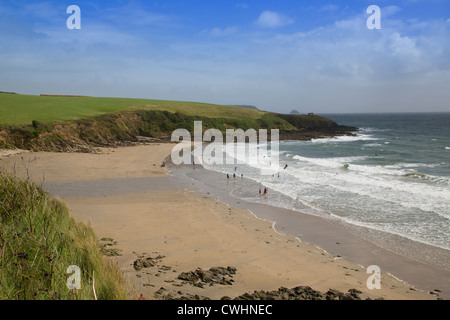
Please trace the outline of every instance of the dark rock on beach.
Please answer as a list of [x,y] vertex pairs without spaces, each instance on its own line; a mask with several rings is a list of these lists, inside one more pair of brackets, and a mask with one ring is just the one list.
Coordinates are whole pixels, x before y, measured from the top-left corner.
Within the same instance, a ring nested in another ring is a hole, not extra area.
[[[233,299],[235,300],[361,300],[360,294],[362,294],[362,292],[355,289],[351,289],[346,293],[341,292],[337,290],[331,289],[324,294],[318,291],[314,290],[308,286],[300,286],[290,289],[282,287],[275,291],[255,291],[252,293],[246,293]],[[231,300],[231,298],[227,297],[223,297],[222,300]]]
[[201,287],[205,284],[209,284],[211,286],[215,284],[224,285],[232,285],[234,281],[232,278],[236,272],[236,268],[232,267],[213,267],[206,271],[199,268],[195,271],[185,272],[181,273],[178,277],[178,279],[190,283],[195,286]]
[[144,268],[150,268],[156,266],[156,265],[160,260],[164,258],[163,256],[158,256],[155,258],[150,257],[146,258],[140,258],[134,261],[133,266],[136,271],[139,271]]
[[255,291],[252,293],[246,293],[242,295],[235,298],[234,300],[324,300],[323,296],[320,292],[316,291],[311,288],[307,286],[301,286],[289,289],[282,287],[275,291]]

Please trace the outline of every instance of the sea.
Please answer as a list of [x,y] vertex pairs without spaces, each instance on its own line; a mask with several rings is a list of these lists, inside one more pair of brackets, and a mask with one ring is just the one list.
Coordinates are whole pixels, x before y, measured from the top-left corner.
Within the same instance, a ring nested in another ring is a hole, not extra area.
[[[264,203],[322,217],[337,224],[345,225],[348,229],[364,238],[389,249],[450,270],[448,255],[443,259],[441,253],[450,251],[450,113],[389,113],[385,114],[322,114],[341,125],[360,128],[351,135],[305,141],[280,141],[278,151],[273,153],[279,160],[279,166],[270,174],[261,174],[261,170],[273,165],[269,162],[230,164],[202,164],[206,169],[225,174],[235,174],[239,177],[244,177],[269,190],[269,198],[257,196],[258,190],[238,188],[229,190],[231,195],[247,201]],[[429,251],[417,250],[418,246],[398,245],[409,242],[423,244]]]

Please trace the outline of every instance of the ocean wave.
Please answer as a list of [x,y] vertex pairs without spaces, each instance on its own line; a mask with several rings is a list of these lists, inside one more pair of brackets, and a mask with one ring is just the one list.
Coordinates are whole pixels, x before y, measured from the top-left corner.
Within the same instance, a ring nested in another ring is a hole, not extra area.
[[420,179],[426,179],[428,175],[416,172],[410,172],[408,173],[407,173],[403,176],[408,177]]
[[[309,158],[296,155],[291,158],[297,160],[301,163],[307,163],[311,165],[308,169],[313,169],[318,166],[319,167],[331,169],[335,170],[338,169],[346,169],[350,170],[354,172],[361,173],[365,175],[378,175],[401,176],[407,173],[403,167],[395,165],[386,166],[378,165],[371,165],[355,164],[355,162],[363,161],[369,159],[369,156],[340,157],[332,158]],[[330,171],[331,174],[335,174],[335,171]]]
[[445,150],[450,150],[450,147],[445,147]]
[[384,167],[391,169],[400,169],[419,168],[434,168],[443,166],[444,163],[399,163],[391,165],[387,165]]
[[[307,185],[313,188],[319,187],[321,191],[325,192],[325,188],[332,195],[338,190],[347,195],[352,194],[367,197],[376,201],[386,201],[390,199],[395,203],[402,201],[409,202],[416,207],[420,207],[422,203],[427,203],[432,202],[434,206],[439,206],[440,202],[449,209],[450,203],[450,195],[447,188],[450,184],[450,178],[427,175],[399,170],[386,169],[380,166],[370,166],[349,165],[347,170],[343,167],[339,170],[324,170],[319,167],[309,169],[303,168],[291,168],[289,173],[292,175],[293,181],[302,181],[301,188]],[[295,185],[289,186],[286,184],[286,189],[296,189]],[[289,192],[292,190],[284,190]]]
[[327,138],[322,138],[312,139],[311,142],[314,143],[342,143],[360,141],[377,141],[381,139],[371,136],[373,135],[360,134],[359,135],[353,136],[342,136]]
[[420,181],[424,181],[440,186],[450,186],[450,178],[425,174],[418,172],[409,172],[404,175],[405,177],[415,179]]
[[303,157],[299,155],[296,155],[292,157],[292,158],[301,162],[305,162],[309,163],[323,167],[334,168],[338,168],[342,167],[347,164],[357,161],[361,161],[365,160],[369,158],[368,156],[361,156],[347,157],[325,158],[311,158]]
[[371,143],[363,145],[363,147],[380,147],[383,145],[379,143]]
[[[435,246],[443,249],[450,250],[450,246],[444,235],[436,237],[430,238],[430,233],[426,230],[432,230],[436,227],[431,223],[427,226],[422,225],[420,229],[416,227],[416,232],[412,232],[412,227],[408,225],[380,224],[361,221],[346,217],[341,217],[334,215],[331,216],[336,219],[355,226],[366,228],[390,234],[399,236],[410,240],[428,245]],[[359,230],[360,232],[363,230]]]
[[292,158],[296,155],[288,153],[287,152],[286,157],[291,158]]
[[[271,188],[310,208],[310,210],[303,209],[299,211],[325,217],[331,217],[355,225],[399,235],[418,241],[432,245],[448,247],[448,241],[444,239],[429,239],[425,224],[429,223],[431,229],[443,219],[449,220],[447,200],[439,204],[435,201],[441,201],[443,193],[431,194],[425,198],[432,199],[431,202],[425,202],[421,195],[428,194],[427,188],[416,190],[409,196],[398,190],[405,183],[393,183],[379,178],[370,188],[364,181],[365,188],[361,188],[361,184],[355,184],[359,178],[354,181],[350,180],[343,184],[328,177],[323,178],[330,183],[327,186],[323,185],[318,191],[311,190],[311,194],[306,190],[309,188],[316,189],[318,185],[314,187],[313,182],[303,176],[300,180],[303,184],[299,185],[285,181],[281,184],[267,181],[264,183]],[[372,209],[369,209],[370,215],[361,215],[369,202]],[[380,212],[373,210],[380,202],[384,204]],[[322,200],[332,201],[331,208],[329,203],[324,205]],[[411,234],[411,228],[417,228],[416,232]],[[282,204],[274,205],[286,207],[287,203]],[[397,209],[406,214],[399,215]],[[346,180],[349,176],[339,175]],[[427,220],[423,221],[426,212]],[[349,214],[349,210],[357,210]],[[432,237],[437,236],[436,231]],[[294,205],[291,209],[296,210]],[[432,216],[433,221],[429,220]]]
[[388,132],[393,130],[391,129],[383,128],[385,129],[380,128],[366,127],[361,127],[360,129],[359,127],[359,132]]
[[[270,197],[271,204],[323,217],[331,216],[349,223],[404,236],[413,240],[439,246],[448,246],[448,240],[442,239],[443,231],[450,218],[448,214],[450,207],[450,195],[448,191],[448,185],[434,186],[427,183],[422,183],[422,179],[433,179],[433,177],[416,172],[376,166],[350,165],[347,171],[328,170],[317,165],[317,159],[310,159],[296,155],[296,160],[301,159],[306,161],[300,164],[291,164],[286,172],[282,170],[281,179],[275,179],[271,176],[264,176],[246,171],[245,177],[263,184],[285,196],[289,197],[292,201],[274,195]],[[428,230],[437,227],[438,233],[433,233],[433,239],[429,239]],[[342,159],[350,160],[356,157],[345,157],[335,163],[342,163]],[[239,170],[250,170],[249,166],[245,166]],[[379,173],[391,174],[387,176]],[[410,232],[413,228],[417,232]],[[398,179],[392,176],[399,175]],[[429,222],[429,227],[425,226]],[[322,159],[326,161],[331,159]]]

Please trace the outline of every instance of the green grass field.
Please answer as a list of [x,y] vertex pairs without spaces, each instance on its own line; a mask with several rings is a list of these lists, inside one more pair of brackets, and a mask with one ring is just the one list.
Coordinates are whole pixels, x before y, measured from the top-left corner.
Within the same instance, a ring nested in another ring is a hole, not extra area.
[[165,110],[173,113],[177,112],[181,112],[187,115],[200,115],[213,118],[250,119],[259,119],[266,113],[262,111],[219,105],[202,103],[159,100],[118,98],[84,97],[55,97],[12,94],[0,94],[0,125],[29,125],[34,120],[43,122],[66,121],[76,120],[107,113],[141,110]]

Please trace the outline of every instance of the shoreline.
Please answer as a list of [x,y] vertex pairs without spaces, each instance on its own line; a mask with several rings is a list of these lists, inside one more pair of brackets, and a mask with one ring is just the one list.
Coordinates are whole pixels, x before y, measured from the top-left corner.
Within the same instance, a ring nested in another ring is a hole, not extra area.
[[[436,288],[445,299],[450,299],[450,271],[440,267],[411,257],[382,246],[361,236],[362,229],[347,225],[340,221],[331,221],[322,217],[313,215],[290,209],[278,207],[265,203],[253,202],[240,198],[233,194],[229,194],[217,184],[210,182],[219,179],[225,180],[222,173],[200,168],[194,171],[204,170],[214,177],[204,178],[200,183],[197,179],[196,190],[202,193],[209,193],[233,207],[238,208],[245,208],[251,211],[253,215],[259,219],[272,222],[276,231],[283,235],[294,236],[303,242],[315,245],[336,258],[343,259],[359,265],[379,265],[385,271],[406,284],[428,292],[433,292]],[[426,252],[423,248],[438,251],[448,256],[448,250],[416,242],[394,235],[394,237],[414,243],[420,252]],[[251,179],[255,191],[258,184]],[[189,175],[192,170],[186,169],[185,174]],[[211,190],[220,189],[215,193]],[[235,180],[242,181],[240,177]],[[359,232],[353,232],[357,228]],[[206,186],[206,181],[210,183]],[[199,183],[204,185],[199,187]]]
[[[393,299],[435,299],[439,296],[417,290],[411,290],[410,286],[382,272],[382,290],[371,291],[364,287],[368,276],[360,265],[335,256],[294,236],[285,235],[277,230],[276,222],[264,221],[252,211],[218,199],[208,191],[204,194],[176,177],[167,174],[167,169],[158,166],[166,157],[173,144],[156,146],[149,145],[106,150],[99,155],[77,154],[30,153],[3,158],[0,165],[17,161],[23,156],[29,165],[29,171],[37,184],[45,171],[45,184],[50,185],[56,195],[60,193],[75,217],[91,224],[98,233],[99,238],[113,238],[121,255],[113,258],[124,272],[125,277],[134,285],[136,292],[161,299],[170,292],[206,296],[216,299],[226,296],[233,297],[256,290],[275,290],[282,286],[290,288],[305,284],[323,292],[332,288],[346,292],[350,289],[362,290],[362,297]],[[216,285],[205,288],[194,287],[177,279],[181,272],[231,266],[237,269],[232,286]],[[154,266],[136,270],[135,263],[140,260],[148,262]],[[76,173],[66,170],[72,166],[79,168]],[[103,190],[103,194],[95,194],[94,190]],[[22,167],[17,174],[24,174]],[[264,210],[273,210],[266,205]],[[63,195],[64,187],[69,191]],[[81,191],[85,193],[72,194]]]

